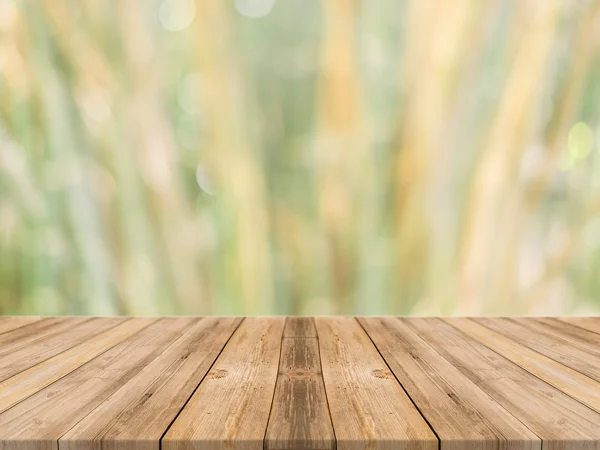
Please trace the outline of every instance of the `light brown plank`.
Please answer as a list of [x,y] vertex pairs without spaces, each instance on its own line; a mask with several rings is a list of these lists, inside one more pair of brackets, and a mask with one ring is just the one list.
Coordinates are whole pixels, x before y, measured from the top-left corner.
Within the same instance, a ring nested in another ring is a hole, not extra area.
[[440,440],[442,450],[517,449],[541,449],[541,441],[536,435],[445,359],[427,343],[406,323],[395,318],[360,318],[359,320],[410,397],[435,431]]
[[354,318],[316,318],[315,320],[320,346],[322,368],[338,450],[355,449],[421,449],[434,450],[438,448],[438,442],[435,436],[394,377],[366,334]]
[[318,344],[313,318],[287,318],[283,341],[276,388],[265,440],[265,450],[327,450],[335,448],[335,438],[331,422],[322,376]]
[[286,321],[284,332],[284,338],[291,338],[295,337],[308,338],[316,338],[317,336],[316,330],[313,318],[307,317],[288,317]]
[[600,317],[567,317],[565,318],[561,317],[556,319],[569,324],[595,333],[600,334]]
[[[444,319],[444,323],[439,319],[415,319],[410,321],[410,325],[445,358],[449,361],[528,427],[542,439],[544,449],[561,450],[600,449],[600,415],[565,393],[542,380],[505,357],[504,345],[518,354],[520,349],[511,341],[503,341],[501,345],[493,344],[499,335],[468,319]],[[526,361],[533,366],[543,367],[544,362],[536,358],[539,354],[530,351],[519,355],[519,361]],[[563,372],[555,371],[556,376],[563,376]],[[481,337],[485,340],[485,345],[479,341]]]
[[163,439],[162,450],[186,450],[191,449],[214,450],[218,449],[237,450],[262,449],[277,377],[278,365],[285,318],[247,318],[236,331],[208,374]]
[[26,347],[33,343],[54,335],[59,334],[67,330],[76,324],[82,323],[89,319],[82,317],[75,318],[59,317],[49,317],[32,323],[29,325],[15,329],[11,331],[0,335],[0,352],[5,355]]
[[89,338],[124,322],[125,318],[85,318],[87,319],[66,320],[72,323],[53,333],[45,334],[23,346],[11,351],[0,349],[0,382],[11,377],[80,343]]
[[117,391],[147,366],[168,347],[179,338],[186,328],[192,325],[196,319],[186,318],[167,318],[155,320],[138,332],[82,366],[9,409],[0,415],[0,450],[57,450],[59,438]]
[[548,383],[594,409],[600,413],[600,383],[576,371],[521,344],[470,319],[454,318],[455,319],[444,319],[453,326],[474,339]]
[[549,332],[558,334],[562,338],[579,346],[586,350],[590,350],[592,353],[600,355],[600,334],[594,332],[557,318],[531,318],[535,323],[547,327]]
[[0,318],[0,334],[2,334],[38,321],[42,318],[38,316],[5,316]]
[[[578,339],[573,334],[569,335],[570,325],[558,323],[558,325],[552,326],[552,322],[542,319],[518,319],[498,318],[492,319],[483,318],[475,320],[480,324],[518,342],[527,347],[591,378],[600,381],[600,348],[598,344],[600,339],[595,342]],[[596,335],[591,333],[592,337]]]
[[156,321],[156,319],[144,318],[133,318],[86,341],[35,366],[31,367],[0,383],[0,413],[66,375],[122,341],[135,334],[145,327]]
[[62,437],[59,442],[61,450],[104,450],[108,449],[129,450],[158,450],[160,439],[204,377],[226,343],[241,321],[239,318],[204,318],[194,322],[185,328],[181,336],[109,398]]

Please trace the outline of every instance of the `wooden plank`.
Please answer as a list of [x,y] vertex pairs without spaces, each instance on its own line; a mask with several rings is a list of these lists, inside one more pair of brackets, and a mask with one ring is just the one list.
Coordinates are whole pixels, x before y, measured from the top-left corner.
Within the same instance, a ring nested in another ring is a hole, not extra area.
[[560,317],[556,320],[575,326],[595,333],[600,334],[600,317]]
[[73,321],[72,325],[64,327],[60,330],[42,336],[15,350],[0,349],[0,381],[3,381],[82,342],[88,338],[124,322],[125,318],[85,318],[87,319]]
[[355,449],[421,449],[434,450],[438,448],[438,441],[434,434],[392,374],[367,335],[354,318],[316,318],[315,321],[320,345],[322,369],[338,450]]
[[182,333],[198,319],[188,318],[166,318],[150,322],[146,319],[144,328],[138,332],[82,366],[9,409],[0,415],[0,450],[58,450],[58,439],[126,384],[180,337]]
[[0,318],[0,334],[2,334],[38,321],[42,318],[38,316],[5,316]]
[[13,352],[26,347],[34,342],[39,341],[54,334],[63,332],[71,327],[88,319],[83,317],[73,318],[50,317],[32,323],[27,326],[21,327],[0,335],[0,350],[3,355]]
[[543,326],[548,328],[548,332],[555,333],[564,339],[586,350],[590,350],[593,354],[600,354],[600,334],[559,319],[557,318],[532,318],[531,320],[537,325]]
[[90,339],[72,348],[26,370],[0,383],[0,413],[35,393],[71,372],[156,321],[156,319],[146,318],[133,318]]
[[162,450],[176,450],[199,449],[205,450],[222,449],[232,450],[243,449],[262,449],[276,382],[283,330],[285,322],[285,318],[247,318],[236,331],[208,374],[162,440]]
[[204,377],[226,343],[241,321],[239,318],[204,318],[188,326],[180,337],[167,348],[155,359],[127,382],[107,400],[76,425],[59,440],[60,450],[104,450],[108,448],[123,450],[159,449],[160,439]]
[[317,336],[316,330],[313,318],[305,317],[289,317],[286,319],[286,323],[284,331],[284,338],[300,337],[301,338],[316,338]]
[[[544,449],[563,450],[600,449],[600,414],[587,407],[568,394],[544,381],[513,362],[513,356],[519,355],[518,360],[527,362],[532,368],[544,366],[543,356],[517,344],[468,319],[444,319],[445,324],[439,319],[426,320],[422,319],[410,320],[410,325],[445,358],[460,370],[542,439]],[[560,370],[560,364],[556,363],[556,367],[552,367],[555,376],[569,380],[569,376]],[[600,392],[597,385],[589,392]],[[511,352],[505,352],[506,348],[510,348]]]
[[470,319],[453,318],[455,319],[444,319],[454,327],[516,364],[553,386],[592,408],[600,413],[600,383],[564,365],[525,346]]
[[[475,321],[494,331],[514,340],[527,347],[591,378],[600,381],[600,348],[598,344],[600,340],[592,341],[586,341],[577,337],[577,328],[569,334],[570,325],[559,323],[553,326],[551,322],[540,319],[526,319],[528,320],[502,318],[490,319],[482,318]],[[590,333],[592,337],[599,336]]]
[[335,438],[329,412],[320,363],[319,348],[313,318],[287,318],[279,365],[279,371],[272,408],[265,439],[265,450],[316,450],[335,449]]
[[502,407],[476,384],[445,359],[427,343],[407,324],[395,318],[361,318],[359,321],[373,341],[392,371],[438,436],[442,450],[499,449],[541,449],[541,441],[535,434]]

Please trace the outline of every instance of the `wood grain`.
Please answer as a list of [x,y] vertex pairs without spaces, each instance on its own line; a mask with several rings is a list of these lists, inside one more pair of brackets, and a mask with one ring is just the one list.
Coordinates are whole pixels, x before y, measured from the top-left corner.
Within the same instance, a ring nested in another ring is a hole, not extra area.
[[600,383],[568,367],[490,329],[470,319],[444,319],[454,327],[516,364],[558,389],[592,408],[600,413]]
[[513,319],[501,318],[489,319],[481,318],[475,320],[484,326],[508,337],[533,350],[600,382],[600,348],[597,342],[578,339],[576,335],[577,329],[569,334],[570,325],[564,324],[554,324],[550,321],[543,319],[529,319],[525,321],[518,318]]
[[279,366],[279,370],[273,403],[265,440],[265,450],[309,450],[335,449],[335,438],[328,407],[321,369],[318,339],[317,341],[313,318],[288,318],[286,322]]
[[61,329],[48,334],[44,334],[38,339],[34,339],[27,344],[16,349],[4,347],[0,348],[0,381],[3,381],[80,343],[93,336],[108,330],[121,323],[125,322],[125,318],[86,318],[67,323]]
[[595,333],[600,334],[600,317],[567,317],[565,318],[561,317],[556,320],[587,330]]
[[532,318],[531,321],[537,325],[542,325],[548,328],[551,333],[555,333],[564,339],[586,350],[590,350],[596,354],[600,354],[599,345],[600,347],[600,334],[559,319],[555,318]]
[[144,327],[137,333],[131,335],[96,358],[22,401],[0,415],[0,450],[27,450],[58,449],[58,439],[105,401],[109,401],[111,396],[146,367],[166,349],[179,338],[185,329],[193,324],[195,319],[188,318],[182,319],[167,318],[159,320],[151,319],[143,319]]
[[2,334],[38,321],[42,318],[38,316],[19,316],[13,317],[9,316],[0,317],[0,334]]
[[162,450],[187,450],[191,449],[214,450],[220,449],[239,450],[262,449],[277,378],[278,366],[285,318],[247,318],[238,328],[206,377],[162,440]]
[[321,353],[321,362],[333,425],[338,449],[421,449],[434,450],[438,448],[438,441],[434,434],[394,377],[366,334],[354,318],[315,318]]
[[81,366],[92,360],[107,350],[138,332],[157,319],[134,318],[100,334],[66,351],[44,361],[0,383],[0,413],[56,381]]
[[[542,439],[544,449],[563,449],[600,448],[600,415],[565,393],[543,381],[515,363],[512,357],[518,355],[521,349],[515,342],[501,340],[502,336],[498,335],[473,321],[464,319],[444,319],[445,325],[438,318],[429,322],[418,318],[409,322],[434,348]],[[519,360],[530,359],[534,361],[531,365],[544,368],[544,359],[535,360],[535,355],[545,358],[533,352],[528,354],[520,353]],[[569,379],[569,375],[561,371],[561,365],[556,363],[555,367],[545,367],[553,371],[553,376]],[[482,343],[479,338],[480,331],[496,335]],[[511,353],[504,351],[506,347],[511,348]],[[494,345],[500,339],[501,345]]]
[[237,318],[206,318],[195,320],[184,329],[181,336],[121,387],[109,398],[62,437],[59,442],[62,450],[100,450],[113,449],[126,450],[158,450],[160,439],[204,377],[241,320]]
[[0,381],[0,450],[297,450],[406,450],[542,450],[600,450],[600,320],[594,318],[440,319],[358,318],[224,318],[212,317],[126,318],[49,317],[45,318],[0,318]]
[[52,335],[59,334],[80,323],[90,319],[82,317],[72,318],[49,317],[32,323],[27,326],[17,328],[9,332],[0,335],[0,352],[5,355],[21,348],[25,348],[34,342],[42,340]]
[[316,328],[315,327],[313,318],[301,317],[289,317],[286,319],[286,323],[284,331],[284,338],[291,338],[295,337],[306,338],[317,338]]
[[416,331],[403,322],[395,318],[361,318],[359,320],[408,394],[440,438],[442,450],[511,449],[541,449],[541,441],[535,434],[502,407],[476,384],[445,359],[420,337]]

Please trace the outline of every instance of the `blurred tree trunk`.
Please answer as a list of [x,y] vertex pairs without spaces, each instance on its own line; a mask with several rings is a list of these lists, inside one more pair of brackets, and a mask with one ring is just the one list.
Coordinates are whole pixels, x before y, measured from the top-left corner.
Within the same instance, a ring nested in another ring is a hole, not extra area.
[[262,160],[254,130],[251,126],[253,114],[231,41],[231,28],[225,3],[211,0],[197,0],[197,29],[199,70],[207,87],[202,87],[202,92],[207,124],[208,142],[200,161],[206,165],[208,174],[214,179],[216,198],[213,213],[218,239],[217,250],[207,263],[211,265],[217,264],[214,288],[220,292],[213,308],[214,313],[267,314],[273,310],[269,227]]

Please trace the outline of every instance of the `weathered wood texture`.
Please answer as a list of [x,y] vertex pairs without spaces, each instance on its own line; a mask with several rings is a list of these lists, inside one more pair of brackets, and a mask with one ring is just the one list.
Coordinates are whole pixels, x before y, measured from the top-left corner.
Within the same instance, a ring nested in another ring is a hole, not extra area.
[[112,318],[0,317],[0,450],[363,450],[390,449],[459,450],[600,450],[600,319],[592,318],[451,318],[447,319],[353,318]]
[[321,351],[323,372],[338,449],[420,449],[435,450],[439,446],[436,437],[404,391],[390,372],[385,362],[355,319],[349,318],[317,318],[316,322]]
[[275,389],[285,318],[249,318],[242,323],[225,348],[206,378],[192,397],[163,439],[161,447],[165,450],[199,450],[262,449]]
[[435,430],[441,441],[442,450],[463,450],[490,448],[521,449],[540,449],[541,441],[536,435],[501,406],[474,382],[439,354],[424,338],[422,333],[393,318],[365,318],[360,321],[379,349],[396,377]]
[[335,437],[330,417],[321,368],[318,342],[313,318],[290,318],[286,321],[279,365],[279,372],[265,442],[265,450],[302,450],[306,449],[315,450],[335,449]]

